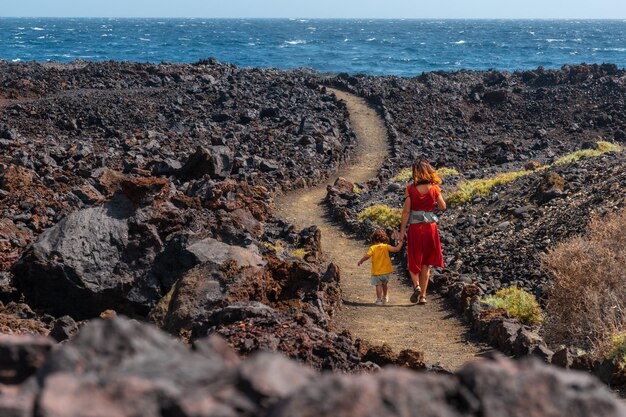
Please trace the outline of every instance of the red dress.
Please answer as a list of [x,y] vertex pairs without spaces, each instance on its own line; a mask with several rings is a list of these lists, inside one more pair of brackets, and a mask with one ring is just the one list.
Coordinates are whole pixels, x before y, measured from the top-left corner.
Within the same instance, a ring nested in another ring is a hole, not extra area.
[[[408,241],[407,245],[408,265],[409,271],[413,273],[419,273],[422,265],[427,265],[440,267],[444,268],[440,239],[436,223],[418,223],[416,224],[410,224],[408,228]],[[411,205],[411,210],[419,211],[434,212],[437,199],[442,190],[436,185],[432,185],[426,194],[421,194],[413,184],[407,187]]]

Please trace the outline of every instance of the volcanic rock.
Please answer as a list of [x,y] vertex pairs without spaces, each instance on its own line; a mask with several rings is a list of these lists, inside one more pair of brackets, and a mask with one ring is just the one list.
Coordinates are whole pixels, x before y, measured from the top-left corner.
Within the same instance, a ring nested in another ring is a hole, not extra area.
[[[155,222],[154,213],[136,209],[135,205],[125,196],[119,194],[104,205],[75,212],[60,221],[57,225],[43,233],[14,268],[16,284],[32,305],[58,315],[68,314],[76,318],[96,317],[100,312],[109,308],[142,314],[162,296],[162,290],[168,291],[167,281],[162,282],[159,268],[163,263],[158,256],[165,246],[150,222]],[[150,194],[139,188],[132,186],[127,193],[142,201]],[[182,272],[170,270],[173,275]]]
[[[546,367],[536,360],[525,361],[515,365],[499,357],[494,361],[484,361],[471,363],[459,372],[460,382],[472,392],[483,410],[490,410],[491,415],[498,416],[516,415],[515,410],[522,407],[526,416],[556,416],[562,413],[556,410],[568,409],[568,414],[573,416],[606,415],[619,415],[624,412],[621,408],[609,405],[611,401],[596,380],[582,373],[562,372],[552,367]],[[608,406],[605,412],[596,407],[590,405],[597,402]],[[518,396],[512,397],[510,392],[515,392]]]
[[69,339],[77,333],[79,328],[76,322],[69,316],[64,316],[54,320],[51,324],[51,328],[49,336],[53,338],[58,342],[61,342]]
[[223,415],[227,416],[248,415],[291,416],[309,415],[334,416],[339,412],[350,416],[389,415],[412,415],[417,408],[432,415],[461,416],[489,413],[494,416],[527,415],[532,416],[558,416],[563,415],[616,417],[626,414],[626,407],[601,384],[587,375],[546,366],[536,361],[513,362],[501,357],[469,363],[456,375],[429,374],[388,367],[379,372],[364,374],[319,373],[276,354],[262,353],[243,360],[235,359],[220,340],[213,337],[202,342],[208,347],[192,350],[151,327],[125,318],[95,320],[86,324],[72,340],[55,349],[38,369],[36,376],[15,387],[0,386],[0,411],[2,415],[33,416],[51,417],[83,415],[87,408],[93,416],[155,416],[170,415],[193,416]]
[[383,366],[393,364],[398,362],[398,354],[393,352],[391,348],[388,344],[384,344],[380,346],[375,346],[370,348],[365,355],[363,359],[377,364],[378,365]]
[[208,148],[197,147],[195,152],[191,155],[182,167],[177,171],[176,175],[185,180],[193,179],[197,179],[207,175],[212,179],[224,179],[229,176],[232,168],[234,154],[227,146],[213,146]]
[[35,372],[42,364],[52,349],[53,341],[43,336],[19,335],[0,335],[0,384],[19,384],[35,373]]
[[544,175],[542,182],[537,189],[533,197],[537,202],[539,204],[544,204],[548,202],[557,197],[561,196],[566,187],[566,181],[562,177],[557,174],[553,172],[549,172]]

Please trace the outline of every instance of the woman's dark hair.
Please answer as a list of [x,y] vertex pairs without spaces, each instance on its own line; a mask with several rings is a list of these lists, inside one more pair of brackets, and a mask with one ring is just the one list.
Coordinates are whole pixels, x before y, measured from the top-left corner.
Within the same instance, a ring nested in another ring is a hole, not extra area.
[[389,243],[389,238],[385,230],[383,229],[376,229],[372,234],[370,238],[372,242],[372,243],[376,244],[381,243],[385,243],[385,244]]

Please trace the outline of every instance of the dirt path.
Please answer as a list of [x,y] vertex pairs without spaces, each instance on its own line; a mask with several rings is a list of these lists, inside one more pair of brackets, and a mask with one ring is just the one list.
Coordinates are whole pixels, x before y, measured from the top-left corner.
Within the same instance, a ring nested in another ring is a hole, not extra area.
[[[442,299],[431,293],[428,305],[414,305],[409,302],[411,291],[409,287],[401,282],[401,277],[395,275],[390,284],[390,304],[382,307],[374,305],[375,293],[369,282],[369,263],[357,268],[356,263],[367,250],[367,244],[347,235],[327,218],[322,202],[327,188],[323,185],[314,188],[297,191],[277,199],[277,206],[282,216],[300,227],[316,224],[322,231],[322,248],[327,261],[336,263],[341,269],[341,283],[344,299],[342,308],[335,317],[334,324],[335,329],[348,329],[354,336],[376,344],[388,343],[396,352],[407,348],[424,351],[428,363],[438,363],[449,369],[456,369],[467,361],[474,359],[485,350],[484,346],[470,342],[467,328],[456,315],[446,308]],[[346,102],[352,125],[359,139],[359,148],[353,163],[337,174],[354,182],[365,182],[375,176],[388,152],[386,139],[387,135],[383,122],[375,111],[362,98],[332,89],[338,98]]]

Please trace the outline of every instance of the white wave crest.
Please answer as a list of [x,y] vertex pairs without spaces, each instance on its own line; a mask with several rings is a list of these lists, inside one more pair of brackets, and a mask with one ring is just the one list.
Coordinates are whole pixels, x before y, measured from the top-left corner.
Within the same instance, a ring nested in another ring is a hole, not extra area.
[[31,27],[31,30],[36,31],[42,31],[46,30],[45,28],[35,27]]
[[292,40],[288,41],[283,42],[286,44],[293,45],[305,44],[308,43],[304,40]]
[[452,42],[455,44],[460,44],[458,45],[463,44],[464,44],[467,42],[464,40],[460,40],[456,42]]

